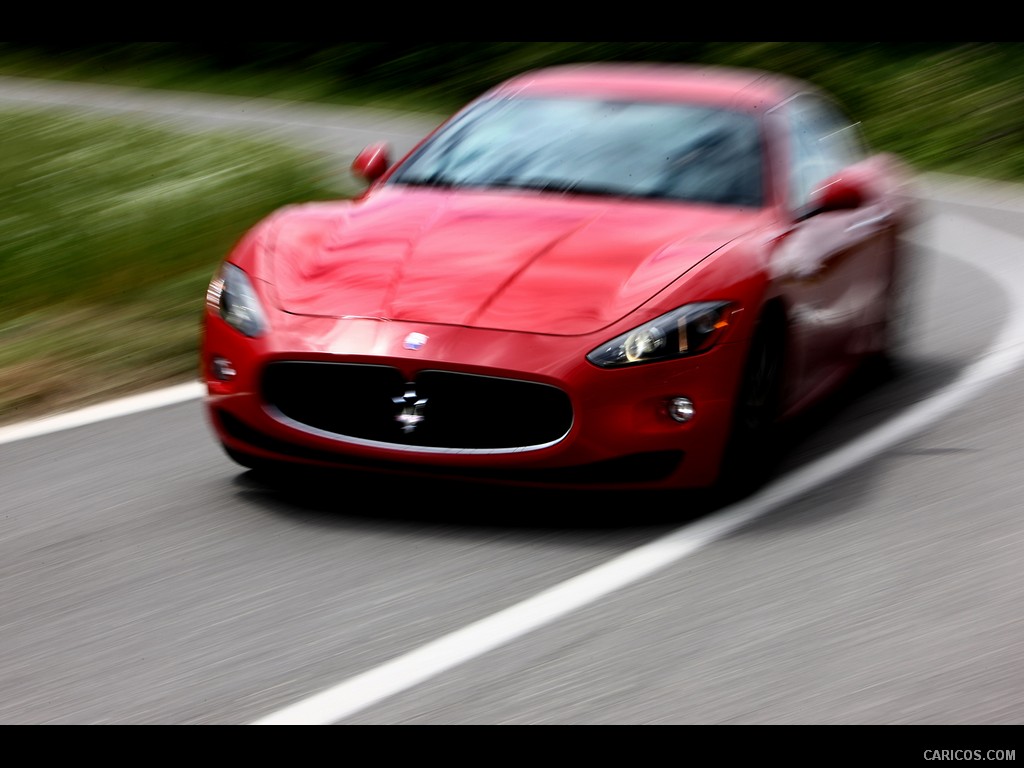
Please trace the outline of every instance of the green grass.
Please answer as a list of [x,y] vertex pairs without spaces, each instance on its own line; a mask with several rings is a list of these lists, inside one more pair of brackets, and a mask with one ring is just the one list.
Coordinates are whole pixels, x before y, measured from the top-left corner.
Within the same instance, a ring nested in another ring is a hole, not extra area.
[[225,135],[191,136],[118,119],[73,119],[48,110],[0,114],[0,225],[5,235],[0,244],[0,420],[7,422],[196,376],[198,325],[206,286],[218,263],[245,229],[272,210],[289,203],[344,195],[336,170],[320,158],[289,147]]
[[462,103],[463,99],[444,88],[409,91],[382,89],[371,77],[339,84],[338,78],[322,71],[306,69],[300,71],[252,69],[224,70],[208,67],[190,59],[137,62],[129,66],[118,66],[106,59],[72,58],[49,58],[4,49],[0,42],[0,76],[38,78],[70,82],[88,82],[127,87],[191,92],[388,109],[447,113]]

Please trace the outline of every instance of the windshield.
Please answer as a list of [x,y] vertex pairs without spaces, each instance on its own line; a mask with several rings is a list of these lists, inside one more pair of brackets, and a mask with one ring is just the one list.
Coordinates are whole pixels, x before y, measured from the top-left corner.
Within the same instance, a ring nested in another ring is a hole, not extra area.
[[614,101],[582,98],[516,98],[485,101],[474,105],[434,136],[401,166],[391,179],[392,183],[433,186],[529,189],[573,193],[706,202],[743,206],[761,206],[763,192],[762,149],[756,121],[752,116],[730,110],[667,102]]

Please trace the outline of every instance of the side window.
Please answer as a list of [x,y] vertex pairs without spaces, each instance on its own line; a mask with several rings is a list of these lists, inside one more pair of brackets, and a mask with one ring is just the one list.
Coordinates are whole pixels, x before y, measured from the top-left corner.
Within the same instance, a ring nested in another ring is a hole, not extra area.
[[789,193],[791,207],[796,211],[806,207],[812,194],[830,177],[843,169],[864,159],[866,154],[857,125],[848,120],[834,105],[818,97],[806,95],[793,99],[786,107],[786,120],[790,130],[792,174]]

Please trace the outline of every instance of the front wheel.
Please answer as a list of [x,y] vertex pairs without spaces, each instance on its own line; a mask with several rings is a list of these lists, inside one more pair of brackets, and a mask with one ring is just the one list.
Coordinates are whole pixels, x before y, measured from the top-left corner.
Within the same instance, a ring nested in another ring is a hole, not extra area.
[[252,470],[256,474],[263,476],[276,476],[285,474],[288,470],[288,466],[270,459],[265,459],[231,447],[222,443],[222,447],[230,459],[242,467]]
[[729,497],[743,496],[755,490],[768,480],[781,455],[778,425],[782,395],[784,352],[784,336],[781,322],[765,316],[759,324],[752,342],[745,365],[733,417],[733,421],[718,485]]

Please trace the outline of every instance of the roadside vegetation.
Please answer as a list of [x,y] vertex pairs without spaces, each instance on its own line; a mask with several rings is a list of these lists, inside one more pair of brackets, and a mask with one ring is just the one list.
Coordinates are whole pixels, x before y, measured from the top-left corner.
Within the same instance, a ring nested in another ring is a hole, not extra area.
[[216,265],[244,229],[279,205],[338,195],[338,183],[317,158],[277,144],[241,141],[237,137],[184,135],[119,120],[75,119],[44,111],[5,113],[0,118],[0,198],[0,307],[0,422],[7,422],[196,377],[198,326],[206,286]]
[[0,43],[0,74],[97,81],[115,84],[447,112],[497,82],[529,68],[562,63],[599,60],[685,62],[759,67],[807,78],[834,93],[863,124],[868,138],[880,149],[898,153],[923,170],[952,172],[1016,181],[1024,178],[1024,42],[395,42],[245,42],[220,40],[184,43]]
[[[4,234],[0,251],[0,424],[196,377],[198,325],[206,285],[217,263],[246,228],[279,205],[348,193],[336,168],[294,148],[222,135],[187,135],[119,119],[85,119],[39,110],[0,113],[0,213]],[[1024,43],[216,43],[0,43],[0,74],[447,113],[492,84],[527,68],[574,61],[615,60],[686,61],[767,68],[805,77],[833,92],[861,122],[875,148],[901,154],[918,169],[1021,182],[1024,174]]]

